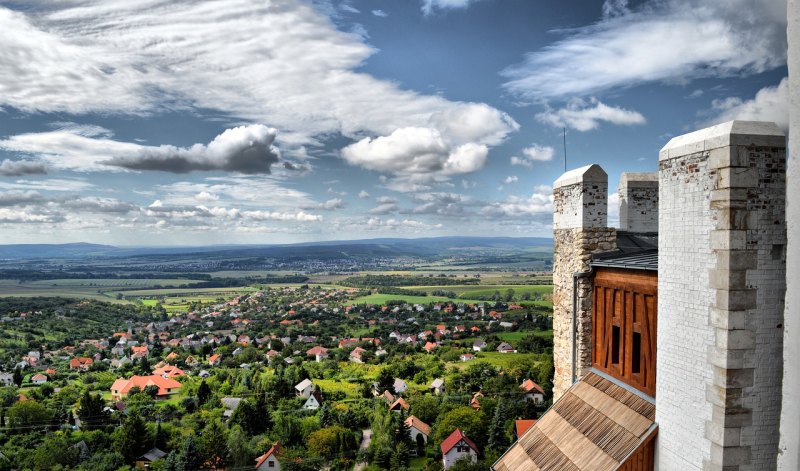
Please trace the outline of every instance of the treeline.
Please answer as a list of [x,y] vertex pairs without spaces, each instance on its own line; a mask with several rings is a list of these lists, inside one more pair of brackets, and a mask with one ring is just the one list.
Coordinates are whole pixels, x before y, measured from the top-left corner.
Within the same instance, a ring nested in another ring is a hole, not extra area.
[[469,277],[458,278],[453,275],[448,276],[441,274],[435,277],[431,276],[387,275],[366,275],[347,278],[341,281],[341,285],[358,288],[371,288],[434,285],[438,286],[465,285],[477,285],[481,282],[479,278]]
[[20,269],[6,269],[0,271],[0,279],[11,279],[23,282],[62,279],[117,279],[122,280],[145,279],[161,279],[166,277],[193,280],[212,280],[212,275],[203,273],[170,273],[168,276],[163,273],[146,273],[124,274],[109,272],[69,271],[47,271]]

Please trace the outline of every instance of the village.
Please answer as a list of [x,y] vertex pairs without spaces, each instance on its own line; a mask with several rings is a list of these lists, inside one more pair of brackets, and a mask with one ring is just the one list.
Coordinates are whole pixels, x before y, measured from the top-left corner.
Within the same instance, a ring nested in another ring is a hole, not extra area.
[[0,469],[121,469],[125,467],[163,470],[208,469],[306,470],[317,469],[449,469],[462,470],[485,469],[548,408],[551,398],[553,369],[551,308],[500,301],[411,303],[398,300],[380,304],[354,303],[356,289],[302,286],[271,287],[199,306],[188,312],[167,314],[157,308],[129,307],[103,321],[106,334],[82,338],[56,338],[44,343],[38,337],[18,335],[25,327],[59,322],[70,328],[81,328],[80,311],[103,309],[104,303],[80,301],[38,310],[3,312],[1,327],[23,340],[2,349],[0,380]]

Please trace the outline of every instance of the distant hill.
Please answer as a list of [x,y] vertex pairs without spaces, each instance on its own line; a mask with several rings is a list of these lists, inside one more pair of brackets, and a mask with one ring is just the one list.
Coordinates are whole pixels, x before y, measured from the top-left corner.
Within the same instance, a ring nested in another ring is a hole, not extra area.
[[33,259],[84,259],[142,257],[166,257],[196,254],[203,254],[203,257],[229,257],[238,256],[322,258],[335,258],[343,256],[371,257],[386,256],[427,256],[444,255],[461,251],[475,251],[495,249],[503,249],[514,250],[535,247],[551,247],[553,243],[551,238],[479,237],[433,237],[416,239],[388,238],[310,242],[294,244],[254,245],[220,245],[197,247],[118,247],[107,245],[84,243],[56,244],[24,244],[0,245],[0,260]]

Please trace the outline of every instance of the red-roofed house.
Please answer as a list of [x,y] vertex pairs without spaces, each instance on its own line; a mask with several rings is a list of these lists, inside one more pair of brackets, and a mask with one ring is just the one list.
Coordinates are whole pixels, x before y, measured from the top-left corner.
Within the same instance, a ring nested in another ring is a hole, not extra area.
[[478,450],[476,445],[459,429],[456,429],[451,435],[442,442],[441,446],[443,466],[445,470],[453,466],[454,463],[460,459],[467,457],[474,463],[477,461]]
[[425,445],[431,433],[431,427],[415,416],[411,415],[405,420],[405,424],[408,425],[411,438],[413,443]]
[[153,385],[158,387],[158,391],[156,395],[156,399],[163,399],[178,392],[182,385],[178,382],[172,379],[150,374],[149,376],[133,376],[129,379],[117,379],[110,388],[112,400],[118,400],[126,396],[132,387],[137,387],[142,390],[149,386]]
[[531,427],[536,423],[536,419],[520,419],[515,421],[515,428],[514,430],[515,438],[518,439],[527,432],[527,430]]
[[525,392],[525,397],[527,400],[531,400],[537,403],[542,403],[544,400],[544,392],[542,388],[536,383],[530,379],[525,379],[519,387]]
[[283,448],[280,443],[276,442],[267,452],[256,459],[255,471],[280,471],[281,467],[280,466],[279,457]]
[[367,351],[366,350],[360,347],[356,347],[350,354],[350,360],[357,363],[363,363],[362,354]]
[[157,375],[166,378],[172,378],[180,376],[185,376],[185,373],[179,368],[175,366],[171,365],[166,365],[161,367],[157,368],[153,371],[153,375]]
[[208,357],[208,362],[210,366],[215,366],[219,365],[221,358],[220,359],[220,354],[214,354]]
[[393,411],[398,412],[402,409],[407,411],[408,409],[409,411],[409,406],[407,402],[402,398],[398,398],[389,406],[389,410]]
[[35,374],[37,375],[33,375],[30,379],[31,383],[36,384],[42,384],[47,382],[48,378],[46,375],[42,374]]
[[439,345],[437,343],[433,342],[425,342],[427,343],[423,347],[425,351],[429,353],[433,352]]
[[316,362],[320,362],[322,359],[326,359],[329,355],[329,350],[324,347],[318,345],[306,351],[306,356],[314,356]]
[[80,370],[84,371],[88,370],[93,363],[93,359],[85,357],[80,357],[78,358],[74,358],[70,359],[69,366],[70,370]]

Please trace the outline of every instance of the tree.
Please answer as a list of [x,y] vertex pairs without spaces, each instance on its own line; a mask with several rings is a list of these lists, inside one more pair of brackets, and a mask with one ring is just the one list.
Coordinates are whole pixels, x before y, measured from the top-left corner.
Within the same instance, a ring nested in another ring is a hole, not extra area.
[[16,428],[26,430],[35,427],[39,427],[46,428],[51,425],[52,414],[47,408],[35,400],[19,401],[9,408],[6,416],[7,424],[12,430]]
[[118,451],[123,455],[125,462],[130,463],[147,451],[148,446],[151,442],[148,436],[147,428],[145,422],[139,414],[131,414],[125,420],[122,427],[115,430],[113,434],[114,450]]
[[104,410],[104,402],[101,396],[90,394],[87,390],[81,397],[77,414],[81,422],[81,427],[87,430],[91,430],[105,424],[107,414]]
[[230,428],[227,443],[227,454],[230,466],[234,468],[244,468],[251,465],[255,456],[248,444],[248,437],[239,425],[235,425]]
[[395,447],[401,444],[406,445],[407,447],[411,445],[412,441],[411,442],[410,427],[405,422],[406,418],[406,414],[404,410],[401,410],[400,414],[393,414],[397,416],[397,425],[395,429],[394,441]]
[[12,379],[14,383],[17,387],[20,387],[23,381],[23,376],[22,372],[19,368],[15,368],[14,370]]
[[379,374],[377,380],[379,393],[387,390],[394,394],[395,394],[394,387],[394,378],[392,374],[388,368],[384,368]]
[[508,446],[508,441],[506,436],[505,427],[507,416],[507,411],[506,402],[501,398],[498,402],[491,422],[489,427],[488,434],[487,445],[489,449],[499,452],[506,449]]
[[207,403],[210,398],[212,394],[211,388],[208,385],[204,379],[198,387],[197,396],[197,401],[198,405],[202,407],[206,403]]
[[451,434],[455,429],[460,428],[462,432],[474,441],[479,448],[485,445],[483,419],[483,412],[474,410],[470,407],[465,406],[456,408],[448,412],[437,422],[434,437],[436,443],[439,444]]
[[215,469],[224,468],[227,460],[227,448],[226,431],[223,425],[219,419],[214,419],[204,428],[200,443],[200,455],[204,458],[204,462],[212,465]]
[[357,445],[354,434],[349,430],[337,425],[337,426],[323,428],[308,435],[307,442],[308,450],[314,455],[326,458],[330,458],[338,453],[357,449]]
[[70,444],[69,440],[60,431],[46,436],[41,444],[37,446],[33,453],[33,459],[36,469],[47,470],[62,466],[66,468],[75,466],[78,462],[79,449]]
[[202,462],[201,458],[199,455],[193,436],[189,435],[185,440],[183,444],[182,450],[177,463],[178,466],[177,471],[190,471],[200,469]]

